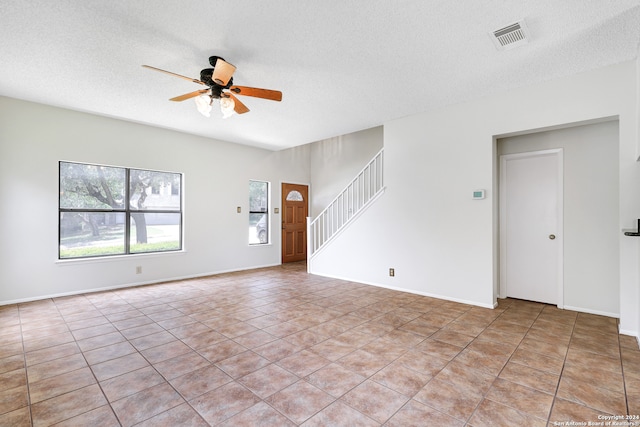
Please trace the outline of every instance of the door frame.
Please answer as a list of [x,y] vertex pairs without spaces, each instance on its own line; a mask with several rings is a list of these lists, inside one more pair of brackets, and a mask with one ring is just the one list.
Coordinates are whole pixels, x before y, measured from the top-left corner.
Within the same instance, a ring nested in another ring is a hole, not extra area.
[[500,298],[507,298],[506,267],[506,259],[507,255],[506,244],[507,239],[506,214],[507,199],[506,192],[506,184],[507,180],[506,171],[506,164],[510,160],[551,155],[556,156],[558,177],[557,187],[557,242],[559,246],[557,268],[557,307],[562,309],[564,306],[564,275],[563,260],[564,256],[563,245],[564,240],[563,223],[563,208],[564,196],[563,173],[563,148],[556,148],[554,149],[549,149],[510,154],[500,155],[499,184],[499,232],[500,236],[499,259],[500,264],[499,273],[499,292]]
[[[283,258],[284,258],[283,252],[284,244],[283,238],[282,227],[284,216],[284,204],[286,195],[282,191],[284,184],[298,185],[307,187],[307,197],[306,201],[307,207],[307,219],[311,213],[311,205],[310,201],[311,197],[311,186],[309,183],[305,183],[290,181],[285,181],[281,180],[279,188],[280,194],[280,202],[279,213],[280,215],[278,224],[279,228],[280,251],[280,263],[284,264]],[[307,223],[305,223],[305,227],[304,231],[305,235],[305,242],[309,237],[307,234]],[[308,250],[307,248],[305,256],[305,260],[308,261],[309,257]],[[308,222],[308,219],[305,221]]]

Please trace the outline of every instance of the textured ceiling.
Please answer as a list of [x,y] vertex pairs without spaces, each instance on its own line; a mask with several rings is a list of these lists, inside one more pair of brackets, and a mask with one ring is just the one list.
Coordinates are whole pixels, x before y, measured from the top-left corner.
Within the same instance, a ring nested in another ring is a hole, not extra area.
[[[389,120],[476,98],[490,93],[568,75],[637,58],[640,38],[640,0],[465,0],[334,0],[312,1],[290,0],[56,0],[1,0],[0,7],[0,95],[98,114],[222,140],[278,150],[376,126]],[[282,90],[282,103],[247,97],[240,98],[252,111],[226,119],[200,116],[192,99],[178,104],[167,99],[203,87],[194,83],[142,68],[142,63],[196,78],[211,55],[221,56],[237,67],[234,84]],[[521,48],[497,51],[488,33],[525,18],[532,40]]]

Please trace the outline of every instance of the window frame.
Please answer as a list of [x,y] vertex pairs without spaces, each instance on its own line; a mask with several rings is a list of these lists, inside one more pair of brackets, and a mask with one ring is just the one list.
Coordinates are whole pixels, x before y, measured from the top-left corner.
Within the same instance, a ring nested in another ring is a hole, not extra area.
[[[184,174],[179,172],[172,172],[132,167],[127,167],[60,160],[58,165],[58,261],[105,258],[123,256],[129,256],[181,252],[184,247],[183,241],[184,237],[183,231],[184,221],[184,203],[183,196]],[[61,257],[62,219],[62,213],[112,213],[116,214],[123,213],[125,217],[124,222],[124,251],[120,253],[65,257]],[[123,208],[65,208],[61,207],[62,181],[62,164],[70,164],[118,169],[125,170]],[[179,209],[145,209],[131,208],[131,170],[155,173],[163,173],[177,175],[179,179]],[[131,230],[132,214],[143,214],[165,214],[179,214],[178,232],[179,236],[178,241],[180,247],[173,249],[131,252]]]
[[270,212],[269,213],[271,198],[271,183],[265,180],[251,179],[249,181],[249,186],[253,182],[266,184],[266,206],[265,210],[256,211],[251,209],[251,192],[249,189],[249,207],[248,211],[249,217],[249,227],[251,227],[251,216],[254,214],[261,214],[266,216],[265,222],[266,232],[266,241],[262,242],[252,243],[250,238],[248,242],[249,246],[256,246],[267,245],[271,244]]

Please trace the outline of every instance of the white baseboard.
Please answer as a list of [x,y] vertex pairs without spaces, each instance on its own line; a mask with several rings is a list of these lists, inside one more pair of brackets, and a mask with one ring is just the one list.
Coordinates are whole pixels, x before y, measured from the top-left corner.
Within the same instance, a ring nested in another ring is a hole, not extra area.
[[97,288],[93,288],[67,292],[18,299],[12,300],[0,301],[0,306],[24,303],[48,299],[77,295],[108,291],[112,290],[142,286],[174,281],[191,279],[236,272],[279,266],[281,263],[272,264],[235,269],[221,270],[190,275],[161,278],[148,281],[139,282],[115,285]]
[[597,315],[608,317],[616,318],[620,318],[620,314],[618,313],[614,313],[596,310],[585,308],[572,306],[564,305],[563,309],[568,310],[580,312]]
[[357,279],[348,278],[332,275],[309,272],[312,274],[319,276],[325,277],[368,285],[398,291],[405,292],[417,295],[429,297],[437,299],[449,301],[491,309],[495,308],[493,303],[489,304],[446,296],[431,293],[423,292],[397,287],[395,287],[383,284],[365,281]]
[[633,331],[619,328],[619,334],[622,335],[631,336],[635,338],[638,344],[638,348],[640,348],[640,333],[637,331]]

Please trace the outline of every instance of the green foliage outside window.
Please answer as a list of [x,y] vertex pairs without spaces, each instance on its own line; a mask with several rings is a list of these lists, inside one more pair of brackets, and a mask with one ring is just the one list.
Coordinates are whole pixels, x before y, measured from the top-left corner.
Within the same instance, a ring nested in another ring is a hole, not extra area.
[[59,258],[63,259],[177,250],[182,249],[182,231],[181,174],[175,173],[66,162],[60,162],[59,229]]

